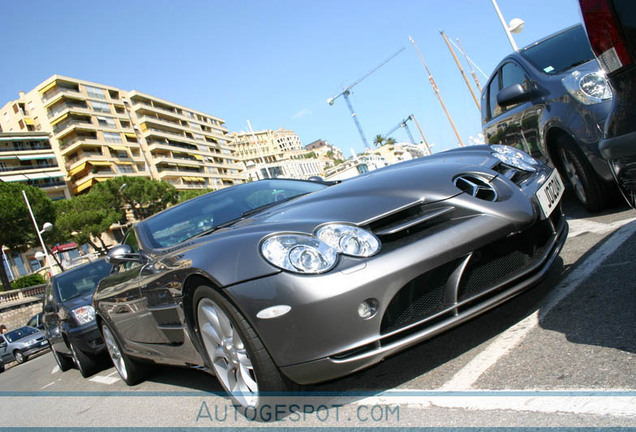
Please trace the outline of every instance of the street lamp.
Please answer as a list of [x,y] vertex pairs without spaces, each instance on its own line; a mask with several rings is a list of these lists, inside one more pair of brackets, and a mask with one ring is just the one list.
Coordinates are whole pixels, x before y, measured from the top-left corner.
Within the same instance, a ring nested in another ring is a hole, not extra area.
[[524,25],[524,21],[518,18],[513,18],[508,25],[505,20],[500,10],[496,0],[491,0],[506,34],[512,47],[514,51],[518,51],[518,48],[514,39],[511,33],[520,33],[523,29]]
[[40,244],[43,250],[43,253],[49,268],[50,275],[53,275],[53,268],[50,259],[48,255],[47,250],[42,237],[42,233],[51,231],[53,228],[53,224],[46,222],[43,226],[41,231],[39,228],[37,222],[34,216],[33,212],[26,194],[24,190],[22,190],[23,197],[28,209],[40,242]]

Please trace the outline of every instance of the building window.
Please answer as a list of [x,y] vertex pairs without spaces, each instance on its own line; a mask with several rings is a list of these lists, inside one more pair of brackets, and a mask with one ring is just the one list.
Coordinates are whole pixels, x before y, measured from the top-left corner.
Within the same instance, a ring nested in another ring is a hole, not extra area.
[[100,126],[116,128],[116,124],[114,120],[110,118],[98,117],[97,116],[98,123]]
[[104,132],[103,135],[104,135],[104,139],[106,142],[113,143],[120,143],[122,142],[121,137],[119,133],[108,132]]
[[106,97],[104,93],[104,90],[96,87],[90,86],[86,86],[86,91],[88,96],[90,97],[102,99],[106,99]]
[[105,103],[92,101],[91,104],[94,111],[105,113],[111,113],[110,106]]
[[10,255],[19,275],[23,276],[27,274],[22,258],[20,254],[16,252],[15,252]]

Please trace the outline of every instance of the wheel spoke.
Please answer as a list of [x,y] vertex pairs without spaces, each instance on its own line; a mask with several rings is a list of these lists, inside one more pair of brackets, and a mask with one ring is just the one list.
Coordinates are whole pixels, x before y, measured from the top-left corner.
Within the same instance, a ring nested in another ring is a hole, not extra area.
[[207,323],[202,326],[202,332],[205,337],[209,339],[211,343],[218,345],[221,345],[222,341],[221,337],[218,333],[216,328],[210,323]]

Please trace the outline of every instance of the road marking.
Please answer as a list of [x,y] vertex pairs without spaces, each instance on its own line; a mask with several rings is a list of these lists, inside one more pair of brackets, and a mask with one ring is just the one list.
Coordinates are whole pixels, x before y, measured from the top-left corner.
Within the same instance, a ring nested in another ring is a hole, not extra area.
[[601,223],[590,220],[582,219],[568,219],[569,231],[568,238],[576,237],[586,233],[604,234],[615,230],[635,220],[636,218],[631,218],[610,223]]
[[97,375],[90,378],[89,381],[91,381],[103,384],[111,385],[120,380],[119,376],[118,378],[107,376],[101,376]]
[[593,274],[600,265],[627,240],[636,232],[636,223],[632,223],[618,230],[604,243],[573,271],[550,293],[544,301],[545,305],[526,318],[502,333],[485,349],[453,376],[450,380],[439,388],[445,391],[470,389],[482,375],[500,359],[520,344],[530,331],[538,326],[539,322],[561,301],[568,295],[575,290],[577,286]]
[[60,372],[60,369],[58,365],[57,365],[52,369],[51,374],[56,374],[54,373]]
[[[354,404],[371,406],[380,405],[393,405],[400,404],[408,408],[427,409],[434,407],[487,411],[502,410],[548,413],[566,413],[580,415],[584,414],[602,416],[627,417],[636,417],[636,396],[618,396],[609,391],[607,395],[597,391],[590,391],[593,395],[581,395],[582,389],[572,390],[573,395],[567,395],[568,390],[559,390],[554,396],[547,392],[502,390],[504,391],[476,391],[472,396],[470,391],[459,394],[446,394],[442,392],[438,394],[420,395],[422,390],[413,390],[393,389],[371,397],[354,402]],[[412,396],[404,393],[413,392]],[[511,396],[510,392],[516,393]]]
[[42,387],[41,386],[41,390],[42,390],[55,384],[55,382],[52,382]]
[[115,375],[118,375],[118,373],[116,369],[115,371],[107,375],[107,377],[111,377]]

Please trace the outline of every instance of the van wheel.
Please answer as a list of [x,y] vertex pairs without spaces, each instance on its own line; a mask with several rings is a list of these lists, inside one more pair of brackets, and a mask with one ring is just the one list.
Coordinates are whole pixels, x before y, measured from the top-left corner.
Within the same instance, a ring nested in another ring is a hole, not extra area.
[[604,188],[600,179],[580,150],[566,137],[561,136],[557,143],[557,148],[559,160],[559,170],[566,182],[568,187],[575,195],[578,200],[583,206],[587,210],[591,212],[597,212],[605,207],[605,197],[603,193]]

